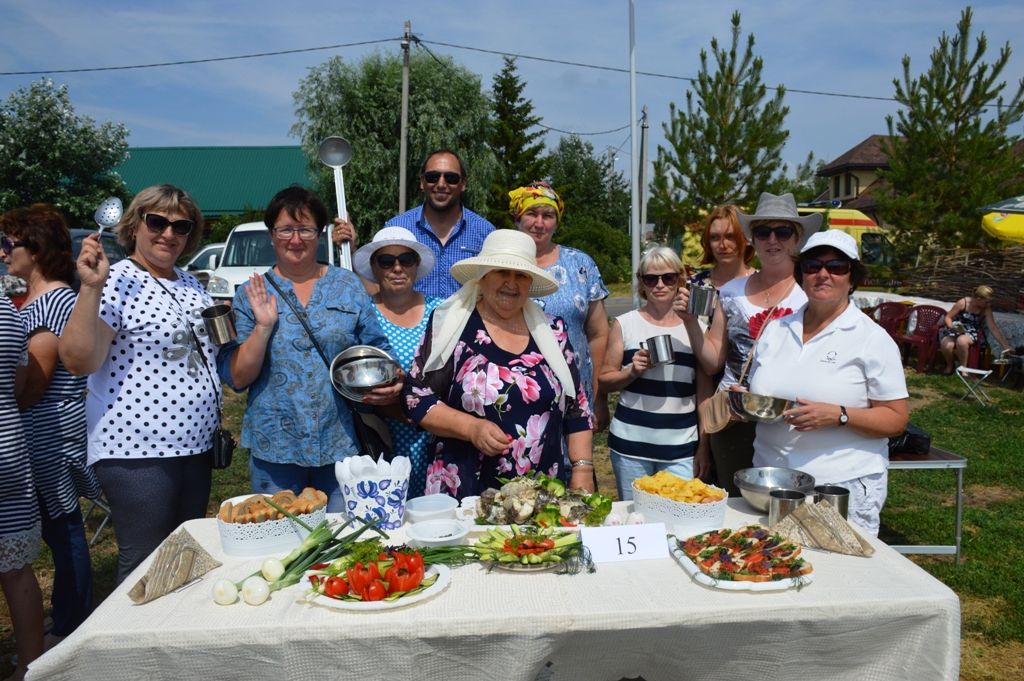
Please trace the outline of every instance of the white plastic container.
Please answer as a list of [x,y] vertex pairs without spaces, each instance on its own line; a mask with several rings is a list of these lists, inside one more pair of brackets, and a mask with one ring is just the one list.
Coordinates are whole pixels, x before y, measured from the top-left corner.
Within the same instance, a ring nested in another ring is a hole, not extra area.
[[[254,557],[285,553],[301,545],[308,532],[292,519],[268,520],[257,523],[226,523],[218,517],[217,523],[223,551],[228,555],[242,557]],[[299,519],[311,528],[315,527],[325,519],[325,508],[321,508],[311,513],[297,515]],[[232,498],[222,503],[240,503],[254,495],[245,495]]]
[[647,522],[663,522],[672,527],[676,532],[694,534],[724,527],[725,514],[727,506],[728,493],[723,490],[724,497],[719,501],[708,503],[690,503],[677,501],[639,489],[634,483],[632,487],[635,511],[641,513]]
[[410,499],[406,502],[405,511],[405,523],[420,523],[428,520],[439,519],[454,519],[456,515],[456,510],[459,506],[459,501],[450,496],[441,494],[433,494]]

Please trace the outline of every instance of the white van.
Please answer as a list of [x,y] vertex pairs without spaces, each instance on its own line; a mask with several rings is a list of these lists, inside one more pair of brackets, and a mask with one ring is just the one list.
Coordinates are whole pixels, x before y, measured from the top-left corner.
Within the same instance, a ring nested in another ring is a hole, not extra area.
[[[263,222],[251,222],[241,224],[232,229],[225,243],[223,253],[207,284],[207,289],[216,302],[225,302],[230,303],[234,296],[236,288],[248,280],[249,276],[254,273],[263,273],[277,262],[269,231]],[[324,229],[320,237],[317,257],[318,261],[334,264],[335,259],[327,247],[329,230]]]

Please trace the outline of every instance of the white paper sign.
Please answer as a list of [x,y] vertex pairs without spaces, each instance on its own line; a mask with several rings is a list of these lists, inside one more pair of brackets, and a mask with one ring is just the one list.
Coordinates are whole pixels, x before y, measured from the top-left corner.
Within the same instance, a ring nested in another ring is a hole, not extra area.
[[666,540],[666,529],[664,523],[651,523],[647,524],[581,528],[581,538],[583,543],[590,551],[595,563],[654,559],[668,557],[668,546]]

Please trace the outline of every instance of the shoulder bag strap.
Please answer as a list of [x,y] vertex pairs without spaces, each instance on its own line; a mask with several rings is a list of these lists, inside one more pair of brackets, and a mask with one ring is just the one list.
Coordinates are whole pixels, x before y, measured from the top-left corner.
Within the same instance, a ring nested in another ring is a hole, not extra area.
[[293,304],[289,297],[285,294],[276,281],[269,269],[264,275],[275,290],[297,317],[318,353],[320,355],[328,369],[330,369],[331,363],[324,351],[316,339],[308,322],[307,316],[304,310],[301,310]]

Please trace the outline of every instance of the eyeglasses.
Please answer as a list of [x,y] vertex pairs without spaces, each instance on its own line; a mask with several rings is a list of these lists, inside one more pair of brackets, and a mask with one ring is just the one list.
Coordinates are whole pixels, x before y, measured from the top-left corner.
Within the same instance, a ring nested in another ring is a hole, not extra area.
[[195,222],[188,219],[181,219],[172,221],[161,215],[153,213],[147,213],[144,217],[145,224],[151,233],[156,234],[162,234],[169,225],[175,235],[184,236],[189,234],[195,226]]
[[5,254],[9,256],[15,248],[22,247],[24,242],[17,241],[13,241],[5,235],[0,237],[0,249]]
[[788,224],[780,225],[759,225],[752,228],[752,233],[755,238],[762,240],[768,240],[773,232],[778,241],[785,241],[793,237],[796,232],[796,228]]
[[663,284],[667,287],[674,287],[678,282],[679,278],[679,274],[670,272],[671,273],[657,274],[645,274],[640,277],[642,282],[646,287],[651,288],[655,287],[660,279]]
[[835,259],[827,261],[822,261],[817,259],[801,260],[800,266],[803,273],[810,275],[818,273],[824,267],[830,274],[837,275],[847,275],[851,269],[851,263],[849,260]]
[[397,261],[402,268],[411,268],[419,265],[420,261],[420,257],[416,252],[408,251],[398,255],[390,254],[379,254],[374,259],[377,266],[384,270],[388,270],[392,268]]
[[290,240],[294,234],[298,234],[300,239],[304,241],[311,241],[318,237],[320,230],[315,228],[294,226],[283,226],[273,228],[274,235],[281,240]]
[[461,182],[462,178],[461,174],[453,171],[427,171],[423,173],[424,180],[429,184],[435,184],[443,177],[447,184],[457,184]]

